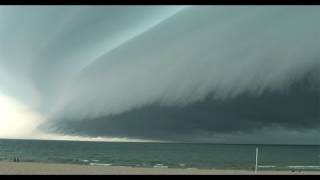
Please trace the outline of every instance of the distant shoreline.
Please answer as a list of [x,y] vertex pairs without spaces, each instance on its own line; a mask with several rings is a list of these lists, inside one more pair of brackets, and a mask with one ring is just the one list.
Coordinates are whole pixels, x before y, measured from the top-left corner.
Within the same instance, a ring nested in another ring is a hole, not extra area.
[[0,138],[0,140],[4,141],[8,140],[8,141],[12,140],[21,141],[56,141],[61,142],[59,141],[66,142],[81,142],[100,143],[139,143],[143,144],[146,143],[165,144],[199,144],[218,145],[231,145],[229,146],[236,145],[255,146],[320,146],[320,144],[292,144],[268,143],[226,143],[206,142],[199,142],[179,141],[158,141],[154,140],[138,141],[106,141],[88,140],[84,140],[64,139],[36,139],[28,138],[30,139],[18,138]]
[[[254,175],[254,171],[244,170],[234,170],[206,169],[208,170],[200,169],[193,169],[165,168],[152,168],[138,167],[116,166],[93,166],[87,165],[67,164],[47,163],[25,162],[20,162],[20,163],[0,161],[0,174],[64,174],[94,174],[117,175],[131,175],[145,175],[149,174],[151,175],[182,174],[186,174],[220,175],[238,175]],[[320,175],[320,171],[303,171],[299,172],[283,171],[259,171],[258,174],[274,175],[281,174],[296,175],[311,174],[315,174]]]

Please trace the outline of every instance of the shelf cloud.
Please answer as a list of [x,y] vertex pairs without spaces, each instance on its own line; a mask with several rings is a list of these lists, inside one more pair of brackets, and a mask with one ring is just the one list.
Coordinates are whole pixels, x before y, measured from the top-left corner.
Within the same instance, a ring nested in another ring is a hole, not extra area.
[[195,141],[230,142],[236,139],[240,142],[271,142],[274,133],[279,134],[281,142],[315,143],[314,136],[319,138],[320,122],[320,40],[319,7],[312,6],[102,6],[57,6],[53,7],[0,7],[0,90],[5,94],[19,100],[46,119],[38,128],[45,132],[94,137],[104,136],[171,141]]

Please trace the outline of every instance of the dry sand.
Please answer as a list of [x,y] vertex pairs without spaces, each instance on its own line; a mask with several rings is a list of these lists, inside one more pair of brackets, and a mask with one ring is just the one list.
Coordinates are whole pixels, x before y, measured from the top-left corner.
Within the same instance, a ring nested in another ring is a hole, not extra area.
[[[10,162],[0,162],[0,174],[50,174],[90,174],[121,175],[159,175],[185,175],[189,174],[194,175],[254,175],[254,171],[238,170],[214,170],[186,169],[160,168],[141,168],[133,167],[111,166],[93,166],[83,165],[61,164],[37,163],[22,162],[18,163]],[[269,174],[292,175],[296,175],[315,174],[320,175],[320,171],[305,171],[301,172],[279,171],[261,171],[257,174]]]

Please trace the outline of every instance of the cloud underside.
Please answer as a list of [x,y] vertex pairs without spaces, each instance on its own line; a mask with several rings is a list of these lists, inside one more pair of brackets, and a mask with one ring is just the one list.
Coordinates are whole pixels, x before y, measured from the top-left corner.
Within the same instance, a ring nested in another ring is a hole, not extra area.
[[306,137],[295,142],[314,142],[314,137],[320,138],[319,131],[320,37],[320,7],[314,6],[127,6],[95,6],[13,7],[0,7],[0,92],[19,101],[44,119],[39,129],[45,132],[50,132],[94,137],[101,136],[144,139],[189,141],[234,141],[243,142],[247,139],[262,141],[259,137],[271,140],[277,135],[282,142],[299,137]]
[[[314,86],[312,81],[310,81],[309,75],[292,84],[289,88],[284,91],[272,92],[274,91],[266,92],[258,96],[247,94],[228,99],[213,99],[210,95],[202,101],[184,106],[166,106],[156,103],[133,109],[119,114],[99,117],[94,119],[70,120],[64,119],[55,123],[56,130],[63,133],[78,134],[85,136],[104,136],[127,137],[145,139],[183,141],[192,141],[227,142],[240,143],[247,142],[274,143],[279,141],[283,143],[308,143],[308,138],[304,139],[304,135],[308,136],[315,144],[319,134],[309,135],[308,131],[312,131],[319,132],[320,126],[320,105],[319,86]],[[277,133],[279,138],[275,139]]]

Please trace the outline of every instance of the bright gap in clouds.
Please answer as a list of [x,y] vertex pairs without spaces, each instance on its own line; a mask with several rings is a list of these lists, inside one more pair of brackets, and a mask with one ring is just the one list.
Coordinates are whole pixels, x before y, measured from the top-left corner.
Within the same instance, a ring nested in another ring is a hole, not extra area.
[[11,138],[28,137],[32,136],[35,131],[37,125],[41,122],[42,118],[40,115],[31,111],[26,107],[22,104],[13,99],[2,94],[0,94],[0,137],[7,138]]
[[46,119],[38,113],[32,111],[23,104],[19,102],[12,98],[0,93],[0,138],[17,139],[36,139],[59,140],[64,140],[87,141],[106,141],[141,142],[144,140],[122,138],[108,137],[87,137],[67,135],[58,134],[42,132],[36,128]]

